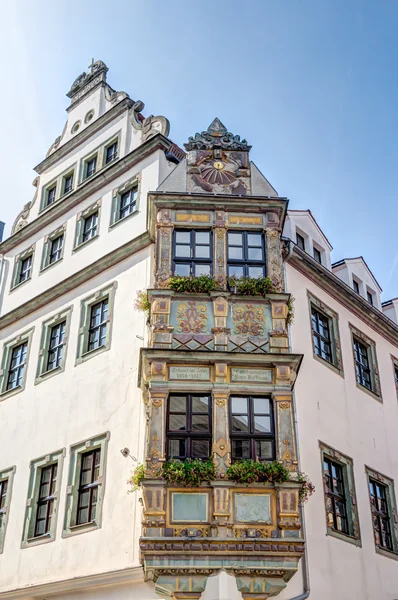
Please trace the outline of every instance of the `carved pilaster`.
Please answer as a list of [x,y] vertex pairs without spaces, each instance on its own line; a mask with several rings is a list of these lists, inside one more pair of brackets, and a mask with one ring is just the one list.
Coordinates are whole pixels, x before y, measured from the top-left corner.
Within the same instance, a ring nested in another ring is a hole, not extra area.
[[[212,452],[217,471],[221,473],[225,472],[230,463],[230,454],[231,450],[228,433],[228,406],[229,392],[213,392],[213,441]],[[226,377],[227,371],[227,365],[220,364],[216,364],[216,378]]]
[[270,353],[289,353],[288,334],[286,322],[288,314],[288,307],[286,301],[276,301],[270,300],[272,312],[272,329],[270,332]]
[[155,280],[155,286],[158,288],[167,288],[172,273],[171,269],[172,259],[172,240],[174,225],[171,221],[171,211],[168,209],[162,209],[157,213],[156,234],[156,258],[157,268]]
[[222,296],[215,296],[213,299],[214,327],[212,331],[214,335],[214,347],[216,351],[228,351],[228,338],[230,331],[230,329],[226,327],[228,312],[228,299]]
[[296,538],[300,537],[301,524],[299,510],[299,489],[292,489],[292,484],[290,484],[288,488],[283,486],[283,484],[277,488],[278,509],[277,522],[278,528],[281,532],[282,537],[286,537]]
[[165,424],[166,404],[168,392],[165,388],[164,390],[149,391],[149,424],[147,432],[147,439],[146,466],[147,470],[152,476],[156,476],[161,463],[165,460]]
[[225,218],[226,216],[224,212],[220,211],[216,211],[215,215],[214,230],[214,263],[213,261],[214,275],[218,283],[222,288],[226,289],[226,271],[227,267],[226,248],[226,240],[227,230]]
[[278,230],[273,228],[268,228],[264,231],[266,232],[267,254],[266,261],[267,259],[267,275],[271,280],[277,292],[284,292],[284,279],[283,262],[280,239],[280,234]]
[[174,329],[170,324],[171,298],[166,296],[164,297],[157,297],[152,301],[151,308],[152,340],[153,347],[160,348],[172,348],[172,336]]
[[[294,428],[292,394],[274,392],[273,397],[275,408],[277,426],[276,437],[276,458],[284,463],[287,469],[291,471],[297,471],[297,464],[298,466],[296,443]],[[289,367],[285,367],[289,372]]]

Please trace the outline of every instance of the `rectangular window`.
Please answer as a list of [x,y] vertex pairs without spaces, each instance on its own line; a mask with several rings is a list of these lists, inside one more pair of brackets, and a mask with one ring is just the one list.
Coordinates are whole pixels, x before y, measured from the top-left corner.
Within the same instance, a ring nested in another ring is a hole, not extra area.
[[84,531],[91,531],[101,527],[102,519],[102,508],[104,497],[106,465],[107,446],[110,436],[109,431],[89,440],[83,441],[71,447],[65,519],[64,524],[63,537],[67,537],[76,533]]
[[328,524],[337,531],[348,535],[348,523],[346,503],[346,495],[344,487],[343,472],[342,466],[328,458],[324,457],[324,475],[325,485],[326,505]]
[[353,280],[353,287],[354,291],[358,294],[360,294],[360,291],[358,282],[354,279]]
[[259,460],[272,460],[275,455],[275,441],[272,403],[269,397],[243,396],[231,396],[230,401],[230,432],[232,451],[232,460],[246,459]]
[[388,490],[387,486],[370,478],[369,481],[369,490],[372,514],[375,543],[378,547],[391,551],[393,551],[393,547],[391,531],[391,519],[387,500]]
[[95,304],[91,307],[90,322],[87,351],[91,351],[99,348],[105,345],[106,340],[107,328],[108,306],[108,300],[107,298]]
[[121,195],[120,199],[119,214],[119,220],[124,218],[132,213],[136,210],[136,205],[138,193],[138,186],[135,186],[129,190]]
[[95,156],[85,162],[85,178],[88,178],[94,175],[96,171],[97,163],[97,156]]
[[62,234],[50,241],[50,248],[48,264],[52,264],[56,262],[62,258],[63,243],[64,239],[64,235]]
[[240,278],[245,277],[257,278],[264,277],[266,272],[264,240],[263,234],[258,232],[249,232],[245,231],[241,232],[232,231],[228,233],[228,276]]
[[47,190],[47,206],[48,206],[55,202],[56,198],[56,185],[54,185],[54,186]]
[[30,255],[25,258],[21,260],[20,268],[19,273],[18,283],[21,283],[28,280],[31,276],[32,262],[32,255]]
[[315,246],[313,249],[313,254],[314,258],[318,263],[322,264],[321,253]]
[[368,353],[368,348],[362,343],[358,340],[354,338],[353,345],[354,349],[355,365],[357,382],[371,391],[372,389],[371,373]]
[[303,236],[302,236],[298,233],[296,233],[296,243],[298,247],[305,251],[305,240]]
[[324,487],[324,494],[327,529],[327,534],[360,546],[360,535],[356,496],[354,479],[353,460],[337,451],[321,443],[320,442]]
[[54,325],[51,329],[50,338],[48,350],[47,361],[47,366],[46,370],[49,371],[60,367],[62,363],[64,347],[64,343],[66,326],[66,320]]
[[76,525],[88,523],[95,521],[96,513],[96,508],[98,496],[98,482],[101,458],[101,450],[97,449],[82,455],[80,477],[79,481],[78,500],[77,516]]
[[368,290],[367,292],[367,299],[369,303],[373,306],[373,297],[372,292],[371,294]]
[[211,450],[211,396],[199,394],[170,394],[168,401],[167,428],[167,452],[168,458],[176,458],[180,459],[191,458],[209,458]]
[[34,537],[41,536],[47,534],[51,531],[51,522],[53,515],[54,508],[57,477],[57,462],[47,467],[43,467],[41,470],[41,476],[38,496]]
[[107,164],[111,162],[117,158],[118,148],[118,142],[116,141],[110,145],[106,147],[105,154],[105,163]]
[[22,387],[25,372],[27,353],[28,345],[27,341],[13,348],[11,352],[11,356],[9,365],[8,369],[6,390],[10,390]]
[[98,217],[98,212],[95,212],[90,215],[84,219],[83,225],[82,240],[82,244],[97,235]]
[[173,271],[175,275],[184,276],[190,276],[211,275],[212,247],[212,235],[210,231],[206,230],[175,230],[174,234],[173,253]]
[[15,467],[3,470],[0,470],[0,554],[3,552],[7,527],[9,517],[11,500],[11,496]]
[[313,341],[315,354],[328,362],[333,363],[332,346],[329,325],[329,319],[313,307],[312,309],[312,319]]
[[63,194],[66,194],[72,191],[73,187],[73,173],[70,174],[64,177]]

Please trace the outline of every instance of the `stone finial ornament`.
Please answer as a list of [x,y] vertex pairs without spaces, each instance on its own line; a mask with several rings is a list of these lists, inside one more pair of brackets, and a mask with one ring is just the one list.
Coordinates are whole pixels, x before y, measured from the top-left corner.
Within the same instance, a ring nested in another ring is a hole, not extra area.
[[88,91],[87,86],[90,85],[90,89],[92,87],[101,81],[106,81],[106,73],[108,72],[108,68],[104,62],[100,60],[94,62],[93,58],[88,68],[88,72],[84,72],[77,77],[73,83],[70,90],[67,95],[71,100],[72,104]]
[[245,139],[241,140],[239,135],[235,135],[228,131],[227,129],[217,116],[209,126],[207,130],[189,137],[188,142],[184,146],[187,151],[194,150],[203,150],[216,148],[222,148],[228,150],[238,150],[249,151],[251,148]]

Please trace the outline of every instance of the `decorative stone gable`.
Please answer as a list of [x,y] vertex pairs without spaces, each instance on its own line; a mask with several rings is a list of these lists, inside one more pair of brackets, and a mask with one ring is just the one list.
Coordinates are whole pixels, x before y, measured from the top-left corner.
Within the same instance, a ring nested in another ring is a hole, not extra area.
[[240,195],[247,195],[251,193],[249,153],[250,147],[245,140],[241,140],[240,136],[230,133],[219,119],[215,118],[206,131],[192,135],[184,146],[188,152],[187,167],[187,191],[201,193],[205,192],[210,193]]

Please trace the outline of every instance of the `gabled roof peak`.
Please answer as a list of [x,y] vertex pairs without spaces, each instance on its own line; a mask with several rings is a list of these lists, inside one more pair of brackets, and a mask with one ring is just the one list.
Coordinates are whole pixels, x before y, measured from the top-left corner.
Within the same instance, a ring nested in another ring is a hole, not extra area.
[[187,151],[194,150],[211,150],[215,148],[220,148],[226,150],[234,150],[249,151],[251,148],[245,139],[241,140],[239,135],[235,135],[228,131],[225,126],[217,116],[206,130],[189,137],[188,142],[184,146]]

